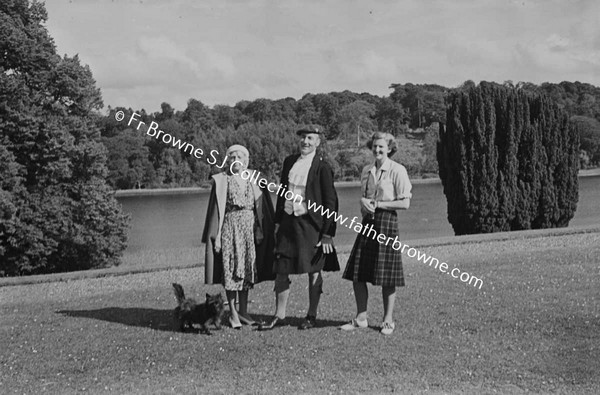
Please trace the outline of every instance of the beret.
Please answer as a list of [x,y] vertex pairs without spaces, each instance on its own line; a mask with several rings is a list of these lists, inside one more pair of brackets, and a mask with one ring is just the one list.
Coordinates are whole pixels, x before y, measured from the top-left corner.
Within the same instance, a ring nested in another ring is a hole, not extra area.
[[300,135],[306,133],[310,133],[317,134],[321,135],[324,134],[321,128],[316,126],[304,126],[295,132],[297,133],[295,134]]

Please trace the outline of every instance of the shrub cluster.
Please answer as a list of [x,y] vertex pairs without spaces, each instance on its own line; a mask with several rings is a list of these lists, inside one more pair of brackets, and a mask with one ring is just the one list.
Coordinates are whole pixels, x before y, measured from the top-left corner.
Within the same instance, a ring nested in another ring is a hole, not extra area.
[[565,111],[545,94],[491,83],[482,82],[477,86],[455,91],[450,96],[446,115],[447,125],[440,125],[440,138],[437,149],[440,176],[448,204],[448,219],[457,235],[515,230],[566,227],[574,215],[578,199],[579,134]]

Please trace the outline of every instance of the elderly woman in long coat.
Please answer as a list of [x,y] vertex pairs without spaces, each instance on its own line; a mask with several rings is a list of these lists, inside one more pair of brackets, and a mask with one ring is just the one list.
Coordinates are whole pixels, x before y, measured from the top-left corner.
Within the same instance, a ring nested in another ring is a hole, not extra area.
[[[225,171],[212,176],[212,186],[202,240],[206,244],[205,267],[205,284],[223,284],[226,292],[231,314],[230,323],[233,328],[240,328],[242,324],[253,325],[254,321],[247,313],[248,291],[257,283],[275,278],[273,271],[274,227],[274,212],[270,194],[266,189],[262,189],[245,175],[252,174],[253,170],[248,170],[249,154],[247,149],[240,145],[233,145],[227,151],[226,155],[228,166]],[[235,308],[238,299],[239,309]]]

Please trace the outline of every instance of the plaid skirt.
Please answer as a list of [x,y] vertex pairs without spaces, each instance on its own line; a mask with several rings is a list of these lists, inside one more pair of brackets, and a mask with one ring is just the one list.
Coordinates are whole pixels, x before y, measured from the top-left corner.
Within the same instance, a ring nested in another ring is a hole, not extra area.
[[357,237],[350,255],[342,277],[353,282],[368,282],[378,286],[405,286],[404,279],[401,252],[392,248],[392,243],[386,244],[388,237],[394,237],[398,235],[398,223],[396,211],[376,210],[374,218],[369,215],[364,216],[362,223],[363,227],[371,225],[377,232],[376,236],[383,234],[387,237],[383,243],[379,243],[375,238],[369,236],[368,230],[360,233]]

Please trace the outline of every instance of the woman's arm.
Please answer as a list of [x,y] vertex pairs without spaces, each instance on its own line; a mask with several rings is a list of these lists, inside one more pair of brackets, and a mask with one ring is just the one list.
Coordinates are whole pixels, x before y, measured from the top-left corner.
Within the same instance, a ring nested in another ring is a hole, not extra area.
[[218,213],[216,193],[216,186],[213,178],[211,181],[211,191],[209,197],[209,201],[207,207],[207,211],[205,219],[205,223],[201,240],[203,244],[204,243],[208,243],[209,238],[214,238],[218,230]]
[[361,213],[363,217],[367,214],[373,214],[375,211],[374,201],[370,199],[366,198],[362,197],[364,198],[361,198],[360,203]]
[[405,210],[409,208],[410,204],[410,199],[408,198],[403,198],[403,199],[392,201],[376,201],[375,206],[377,208],[385,210]]

